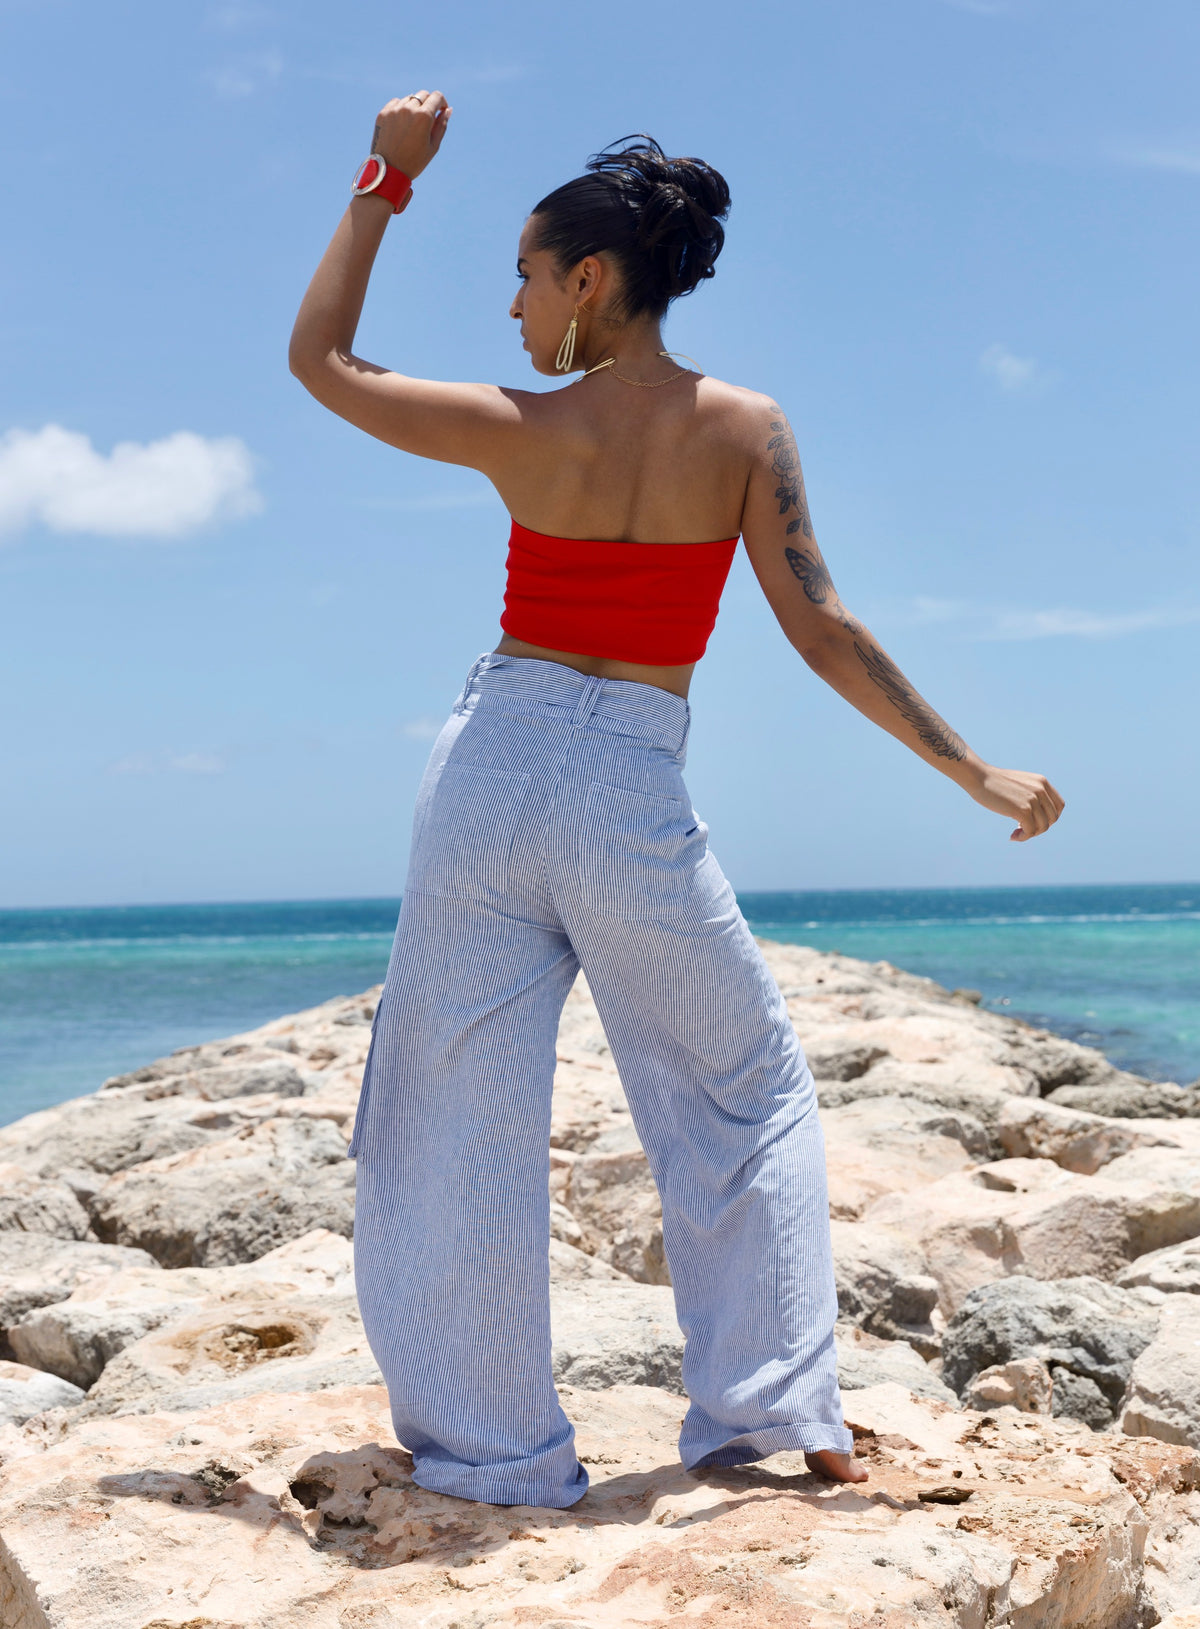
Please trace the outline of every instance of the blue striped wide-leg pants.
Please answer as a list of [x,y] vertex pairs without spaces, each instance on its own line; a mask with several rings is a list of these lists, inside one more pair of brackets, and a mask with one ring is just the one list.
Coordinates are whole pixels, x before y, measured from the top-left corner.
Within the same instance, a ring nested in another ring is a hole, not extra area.
[[579,967],[584,969],[662,1202],[664,1246],[685,1346],[682,1377],[690,1402],[678,1445],[684,1466],[741,1464],[783,1449],[850,1451],[838,1388],[833,1332],[836,1315],[824,1157],[813,1080],[780,995],[705,838],[682,779],[690,714],[687,701],[652,685],[587,677],[559,663],[487,653],[478,659],[435,746],[417,799],[409,873],[349,1151],[358,1161],[355,1242],[357,1289],[366,1334],[387,1384],[397,1439],[412,1451],[418,1485],[475,1501],[567,1508],[589,1485],[552,1378],[549,1302],[549,1134],[558,1019]]

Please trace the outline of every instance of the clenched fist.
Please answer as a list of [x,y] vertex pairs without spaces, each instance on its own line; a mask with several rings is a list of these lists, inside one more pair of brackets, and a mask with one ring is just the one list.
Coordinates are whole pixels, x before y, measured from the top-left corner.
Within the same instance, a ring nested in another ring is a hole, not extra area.
[[452,111],[441,92],[422,90],[402,98],[392,98],[377,115],[371,150],[381,154],[388,164],[414,179],[426,168],[440,148]]

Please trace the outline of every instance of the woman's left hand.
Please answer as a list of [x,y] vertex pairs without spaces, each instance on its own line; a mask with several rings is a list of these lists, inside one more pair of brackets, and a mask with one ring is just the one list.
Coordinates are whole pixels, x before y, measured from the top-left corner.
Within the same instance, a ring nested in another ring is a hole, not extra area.
[[1010,833],[1010,841],[1025,841],[1046,831],[1060,817],[1065,801],[1045,776],[1037,773],[999,769],[991,765],[984,765],[976,785],[967,788],[974,799],[986,808],[1017,821],[1017,828]]
[[372,143],[372,151],[380,153],[389,166],[399,169],[412,180],[422,173],[438,152],[452,112],[441,92],[423,90],[405,97],[391,99],[377,115]]

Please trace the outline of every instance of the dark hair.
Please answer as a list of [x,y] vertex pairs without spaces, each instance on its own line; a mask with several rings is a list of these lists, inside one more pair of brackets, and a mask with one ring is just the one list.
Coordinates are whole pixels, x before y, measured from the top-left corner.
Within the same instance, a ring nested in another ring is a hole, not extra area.
[[656,141],[644,134],[627,137],[589,158],[587,173],[560,186],[535,205],[539,247],[548,250],[564,273],[584,258],[607,250],[616,258],[623,276],[618,312],[626,321],[647,313],[661,318],[672,299],[692,292],[700,282],[714,276],[714,264],[725,239],[720,221],[731,207],[728,184],[716,170],[695,157],[667,157]]

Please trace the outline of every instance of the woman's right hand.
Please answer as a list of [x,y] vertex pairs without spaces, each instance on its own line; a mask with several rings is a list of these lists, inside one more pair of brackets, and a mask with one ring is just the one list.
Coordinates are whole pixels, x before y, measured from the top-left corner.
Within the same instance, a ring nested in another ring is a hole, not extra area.
[[377,117],[371,151],[380,153],[389,166],[398,169],[414,180],[429,164],[440,148],[452,111],[442,93],[423,90],[402,98],[389,100]]
[[1017,829],[1010,833],[1010,841],[1025,841],[1044,832],[1057,821],[1065,805],[1062,797],[1043,774],[1000,769],[991,765],[984,765],[976,785],[969,788],[971,796],[984,807],[1017,822]]

